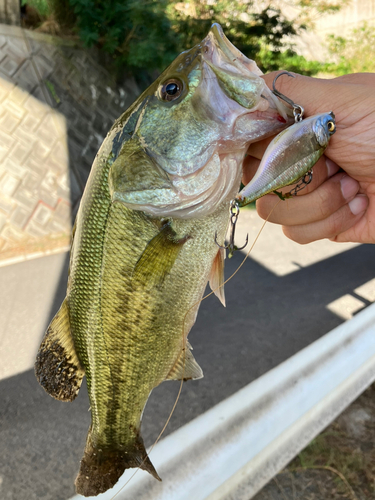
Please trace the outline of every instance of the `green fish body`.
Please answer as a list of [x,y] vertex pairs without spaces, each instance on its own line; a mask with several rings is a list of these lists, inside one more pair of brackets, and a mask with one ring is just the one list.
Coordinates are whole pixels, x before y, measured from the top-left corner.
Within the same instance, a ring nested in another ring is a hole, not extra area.
[[114,124],[97,155],[78,211],[72,242],[69,278],[66,298],[47,331],[40,347],[35,367],[38,380],[50,395],[64,401],[72,401],[78,393],[82,378],[86,375],[91,407],[91,422],[80,470],[76,480],[77,493],[87,496],[98,495],[113,486],[126,468],[140,467],[160,479],[146,453],[140,431],[142,412],[152,389],[165,380],[197,379],[204,375],[192,354],[186,338],[195,320],[207,281],[224,304],[224,254],[214,241],[224,241],[228,224],[230,202],[238,192],[242,171],[242,163],[249,143],[275,133],[287,125],[286,110],[265,85],[255,64],[239,52],[224,36],[219,25],[214,25],[209,34],[199,45],[179,56],[171,65]]

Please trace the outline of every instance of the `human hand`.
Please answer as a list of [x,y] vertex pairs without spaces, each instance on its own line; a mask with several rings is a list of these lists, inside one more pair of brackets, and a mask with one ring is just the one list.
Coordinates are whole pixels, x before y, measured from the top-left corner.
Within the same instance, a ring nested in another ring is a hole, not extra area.
[[[313,168],[313,181],[295,197],[279,203],[279,198],[271,194],[265,196],[257,201],[257,210],[260,216],[265,219],[270,215],[269,221],[282,224],[285,235],[291,239],[302,244],[325,238],[340,242],[347,241],[365,243],[375,243],[375,74],[365,73],[348,75],[329,80],[325,80],[298,75],[294,78],[283,76],[277,80],[277,89],[296,103],[304,107],[306,116],[324,112],[334,111],[336,119],[336,132],[331,139],[325,154]],[[249,182],[255,173],[265,150],[271,138],[251,145],[244,166],[244,185]],[[268,86],[272,88],[272,83],[277,73],[271,73],[264,76]],[[283,188],[284,193],[290,191],[291,187]]]

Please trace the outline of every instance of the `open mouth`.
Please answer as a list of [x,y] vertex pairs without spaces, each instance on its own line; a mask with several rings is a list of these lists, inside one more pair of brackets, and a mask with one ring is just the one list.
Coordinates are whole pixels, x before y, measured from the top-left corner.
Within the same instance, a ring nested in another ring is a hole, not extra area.
[[[226,38],[220,25],[215,23],[212,26],[209,33],[202,43],[202,51],[203,59],[215,75],[221,88],[227,96],[235,101],[243,107],[252,112],[258,111],[263,112],[267,112],[270,108],[277,111],[277,116],[273,113],[268,117],[272,120],[276,120],[283,124],[287,123],[292,115],[291,110],[281,101],[276,97],[261,78],[262,72],[257,66],[255,62],[249,59]],[[265,115],[265,119],[269,118]]]
[[249,59],[238,49],[231,43],[225,35],[220,25],[216,23],[214,23],[211,28],[209,33],[206,39],[211,40],[214,44],[222,53],[231,65],[233,66],[241,73],[246,72],[244,73],[251,72],[259,76],[263,74],[262,73],[257,66],[255,62]]

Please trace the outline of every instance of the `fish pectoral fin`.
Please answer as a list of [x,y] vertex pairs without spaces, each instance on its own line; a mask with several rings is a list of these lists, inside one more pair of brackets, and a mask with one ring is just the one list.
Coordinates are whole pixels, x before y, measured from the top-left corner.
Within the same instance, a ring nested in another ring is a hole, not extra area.
[[166,224],[161,230],[147,245],[136,265],[133,274],[133,284],[152,287],[163,283],[166,277],[170,272],[183,245],[190,237],[190,235],[180,239],[176,239],[176,235],[169,224]]
[[224,269],[225,249],[220,248],[214,260],[210,273],[209,280],[209,284],[211,289],[218,298],[225,308],[226,307],[224,288]]
[[190,344],[187,342],[186,346],[181,352],[173,367],[169,373],[165,380],[195,380],[203,378],[203,372],[200,366],[199,366],[192,353]]
[[65,298],[59,310],[51,322],[46,332],[38,352],[35,364],[35,374],[40,384],[45,390],[49,394],[56,399],[63,401],[72,401],[78,394],[84,374],[84,370],[79,361],[75,349],[71,332],[68,306]]

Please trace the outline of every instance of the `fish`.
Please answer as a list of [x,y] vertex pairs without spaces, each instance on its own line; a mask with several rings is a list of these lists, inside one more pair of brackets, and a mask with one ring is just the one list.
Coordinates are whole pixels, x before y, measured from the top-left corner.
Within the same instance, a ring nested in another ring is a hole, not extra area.
[[256,64],[232,45],[218,24],[214,24],[203,42],[179,55],[172,63],[115,122],[102,144],[94,161],[73,228],[67,293],[62,305],[48,327],[39,349],[35,364],[35,376],[48,394],[61,401],[74,401],[85,375],[90,400],[91,420],[83,456],[75,483],[77,494],[95,496],[113,487],[126,469],[138,467],[160,479],[145,449],[141,433],[142,414],[151,391],[165,380],[197,380],[204,374],[193,355],[187,336],[194,323],[207,281],[224,306],[224,251],[216,245],[215,238],[224,239],[228,227],[230,201],[238,194],[242,173],[242,164],[250,143],[278,133],[292,123],[291,112],[267,87]]
[[314,115],[296,123],[278,134],[269,144],[264,154],[254,177],[240,192],[236,197],[239,207],[244,206],[267,194],[294,183],[303,177],[315,164],[327,148],[330,138],[336,132],[335,114],[331,112]]

